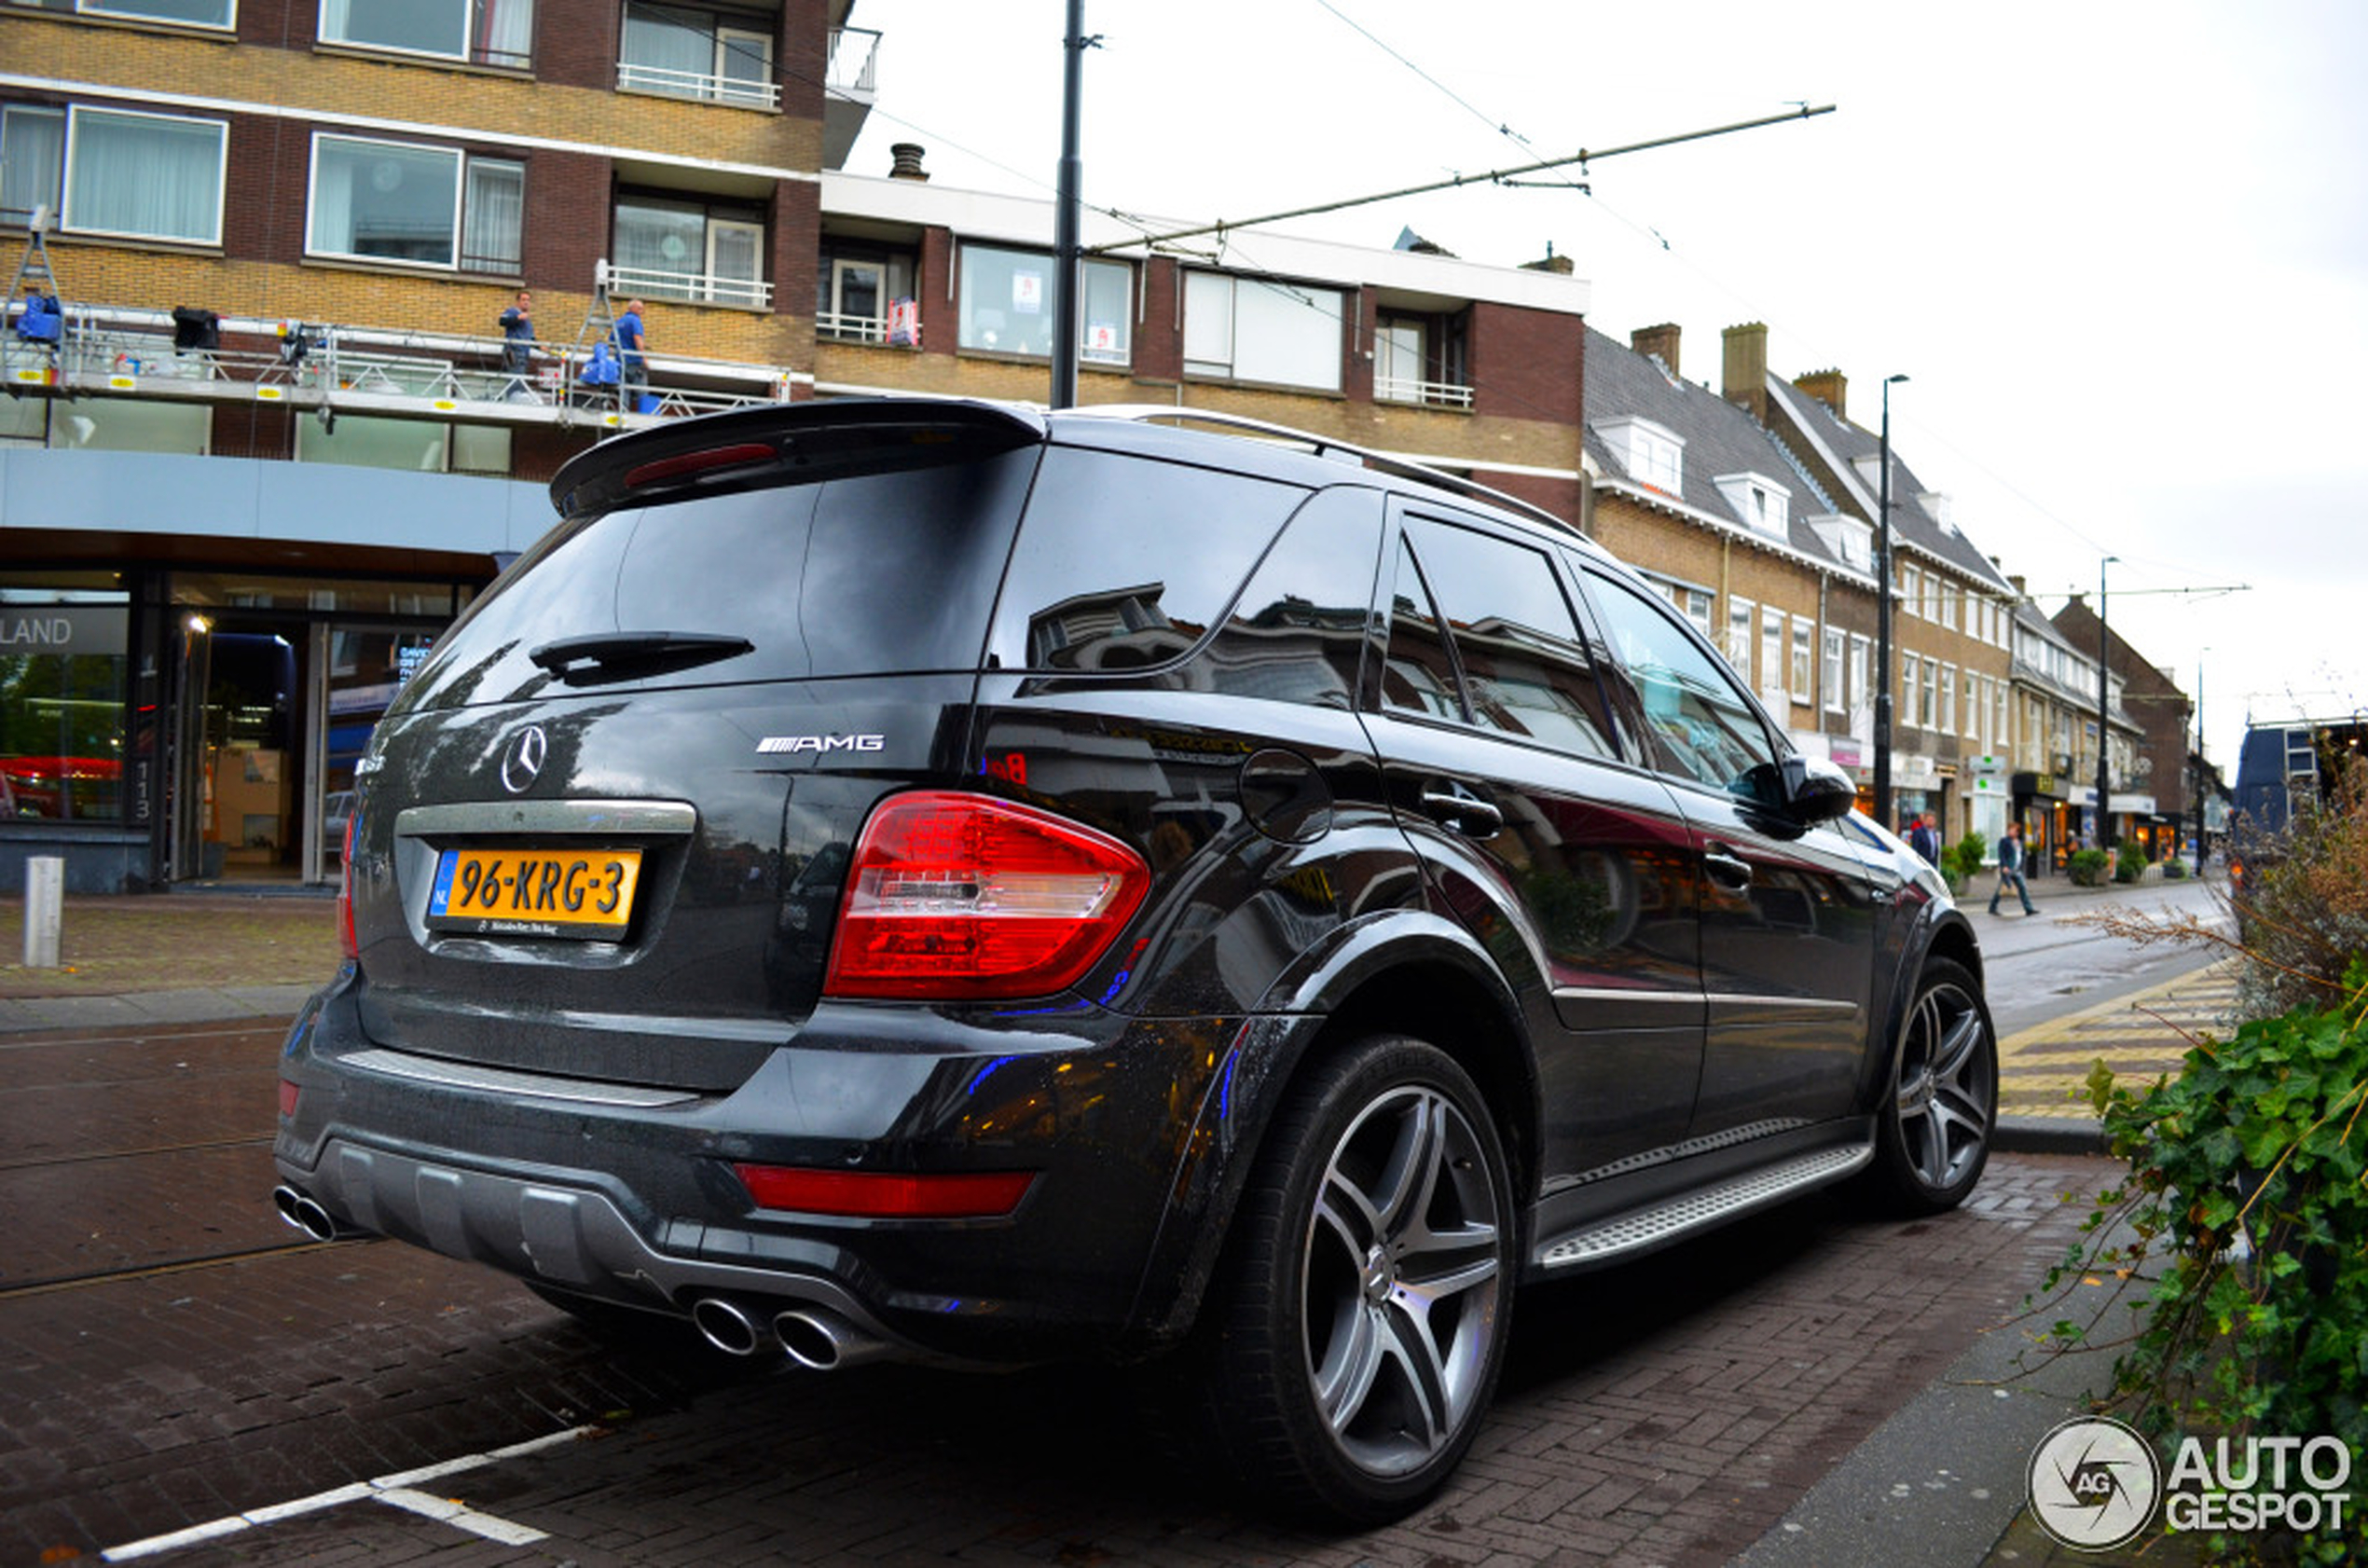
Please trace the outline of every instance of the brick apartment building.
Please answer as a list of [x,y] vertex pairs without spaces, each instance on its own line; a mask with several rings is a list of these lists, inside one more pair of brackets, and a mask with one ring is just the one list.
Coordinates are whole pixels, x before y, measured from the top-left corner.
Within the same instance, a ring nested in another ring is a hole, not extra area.
[[[62,343],[6,342],[0,462],[0,888],[18,886],[26,855],[64,854],[72,887],[100,890],[220,878],[324,879],[331,874],[354,759],[410,663],[552,516],[543,485],[568,457],[614,430],[745,402],[915,392],[1042,401],[1048,392],[1052,209],[929,182],[920,148],[900,147],[893,169],[848,171],[878,59],[916,46],[854,26],[853,0],[758,0],[713,7],[547,0],[14,0],[0,13],[0,257],[25,264],[67,309]],[[1587,286],[1563,261],[1526,268],[1243,233],[1217,267],[1150,251],[1142,232],[1099,217],[1087,225],[1081,401],[1178,404],[1248,413],[1453,468],[1572,517],[1582,504],[1581,394]],[[585,361],[627,297],[646,301],[648,401],[581,387]],[[530,290],[537,348],[523,374],[504,362],[499,312]]]

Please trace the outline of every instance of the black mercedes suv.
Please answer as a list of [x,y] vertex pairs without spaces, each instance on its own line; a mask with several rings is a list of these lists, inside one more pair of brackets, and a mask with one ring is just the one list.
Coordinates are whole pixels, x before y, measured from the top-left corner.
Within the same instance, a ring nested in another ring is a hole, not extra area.
[[282,1065],[278,1205],[315,1235],[375,1231],[499,1268],[587,1320],[690,1319],[717,1346],[828,1369],[884,1355],[974,1365],[1085,1355],[1159,1368],[1214,1455],[1279,1500],[1364,1521],[1406,1512],[1445,1480],[1484,1418],[1518,1284],[1606,1265],[1847,1177],[1914,1210],[1956,1204],[1980,1177],[1993,1122],[1998,1066],[1975,936],[1930,870],[1860,815],[1846,775],[1794,750],[1701,637],[1649,585],[1555,518],[1461,479],[1291,433],[1171,409],[1044,413],[963,401],[888,398],[730,412],[610,440],[568,463],[551,486],[561,519],[443,639],[376,729],[348,825],[342,970],[296,1020]]

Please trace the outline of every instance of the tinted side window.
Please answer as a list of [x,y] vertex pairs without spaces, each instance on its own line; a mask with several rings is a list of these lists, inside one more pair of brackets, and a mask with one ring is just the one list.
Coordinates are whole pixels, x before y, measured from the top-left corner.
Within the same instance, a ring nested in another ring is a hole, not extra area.
[[1002,668],[1071,672],[1131,670],[1168,662],[1194,647],[1233,600],[1252,568],[1308,491],[1299,487],[1138,457],[1055,447],[1046,453],[1000,599],[990,648]]
[[1425,518],[1409,518],[1405,529],[1450,629],[1474,724],[1580,756],[1617,756],[1603,691],[1549,557],[1543,551],[1496,536]]
[[1318,493],[1293,517],[1246,587],[1223,627],[1190,667],[1186,685],[1251,697],[1342,708],[1354,707],[1384,511],[1378,491],[1337,487]]
[[1775,760],[1776,750],[1751,703],[1730,681],[1722,663],[1687,633],[1682,624],[1661,603],[1600,573],[1589,572],[1584,580],[1600,613],[1604,639],[1636,695],[1657,763],[1661,770],[1751,799],[1755,781],[1770,776],[1764,769]]
[[1383,705],[1389,709],[1437,719],[1466,721],[1468,716],[1462,700],[1462,684],[1447,644],[1441,619],[1410,545],[1401,538],[1396,557],[1388,648],[1382,683]]

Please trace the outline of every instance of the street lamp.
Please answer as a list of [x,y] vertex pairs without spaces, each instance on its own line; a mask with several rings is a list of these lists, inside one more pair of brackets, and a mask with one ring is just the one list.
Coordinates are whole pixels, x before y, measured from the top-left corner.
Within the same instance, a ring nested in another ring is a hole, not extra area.
[[1894,826],[1892,809],[1891,764],[1893,688],[1892,646],[1893,579],[1891,531],[1890,401],[1892,385],[1910,379],[1904,372],[1887,377],[1882,384],[1882,406],[1879,452],[1879,508],[1876,572],[1878,580],[1878,637],[1875,707],[1874,813],[1877,822],[1888,830]]
[[2204,754],[2205,736],[2203,713],[2203,655],[2210,651],[2210,647],[2203,647],[2197,653],[2197,675],[2195,714],[2196,741],[2195,813],[2196,868],[2198,879],[2204,874],[2206,863],[2206,813],[2205,797],[2209,785],[2209,772]]
[[2109,812],[2110,772],[2109,758],[2109,633],[2106,615],[2106,568],[2119,558],[2108,554],[2100,563],[2098,616],[2100,626],[2098,723],[2100,747],[2097,776],[2097,846],[2100,848],[2112,848],[2114,841]]

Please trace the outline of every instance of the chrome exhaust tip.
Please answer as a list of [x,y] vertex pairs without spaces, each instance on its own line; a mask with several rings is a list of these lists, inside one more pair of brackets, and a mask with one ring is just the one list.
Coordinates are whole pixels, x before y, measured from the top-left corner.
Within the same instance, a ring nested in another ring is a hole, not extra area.
[[754,1355],[764,1342],[764,1334],[757,1319],[746,1309],[725,1297],[701,1297],[692,1307],[692,1320],[701,1336],[712,1346],[728,1355],[744,1357]]
[[783,1350],[799,1366],[817,1371],[835,1370],[867,1362],[889,1355],[890,1346],[834,1314],[812,1308],[791,1308],[778,1313],[773,1320],[774,1332]]
[[274,1190],[272,1196],[275,1208],[283,1221],[317,1242],[336,1241],[343,1232],[337,1222],[320,1203],[296,1189],[283,1185]]

